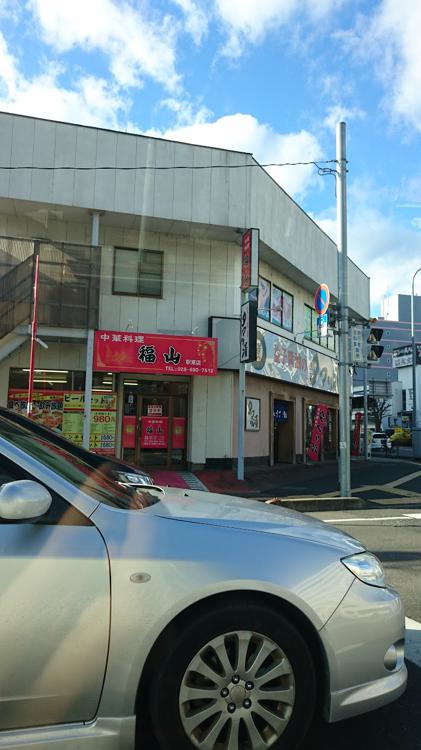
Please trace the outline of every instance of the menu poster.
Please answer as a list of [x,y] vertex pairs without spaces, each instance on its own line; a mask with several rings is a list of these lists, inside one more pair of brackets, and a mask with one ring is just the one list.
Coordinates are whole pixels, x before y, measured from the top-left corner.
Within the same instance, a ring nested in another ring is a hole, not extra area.
[[[68,439],[78,445],[82,445],[83,437],[84,392],[35,391],[33,398],[33,418],[38,422],[51,429],[59,431]],[[117,393],[97,392],[92,394],[90,433],[90,449],[97,453],[105,455],[115,455]],[[27,403],[27,391],[20,391],[10,388],[8,396],[8,407],[26,415]]]
[[[44,391],[33,391],[33,398],[32,416],[33,420],[51,429],[61,431],[62,427],[63,407],[63,392],[51,391],[46,390]],[[17,389],[9,389],[8,396],[8,408],[16,411],[21,414],[26,415],[27,411],[27,390],[21,391]]]

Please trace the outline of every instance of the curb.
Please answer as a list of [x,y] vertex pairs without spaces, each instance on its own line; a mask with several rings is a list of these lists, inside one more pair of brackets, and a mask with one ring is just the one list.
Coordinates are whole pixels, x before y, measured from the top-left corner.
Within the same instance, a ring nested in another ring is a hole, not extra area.
[[344,497],[324,498],[320,497],[306,498],[296,498],[284,499],[280,497],[275,497],[271,498],[259,498],[262,502],[304,512],[319,511],[329,511],[346,510],[363,509],[367,507],[365,499],[357,497]]

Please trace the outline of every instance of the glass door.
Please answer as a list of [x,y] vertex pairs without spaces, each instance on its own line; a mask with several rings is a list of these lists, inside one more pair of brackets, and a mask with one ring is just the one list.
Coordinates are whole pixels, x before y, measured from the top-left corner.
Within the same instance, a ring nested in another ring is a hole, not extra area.
[[138,438],[137,443],[138,463],[145,467],[168,467],[170,463],[170,427],[171,423],[170,404],[171,397],[159,396],[155,397],[141,396],[138,400]]
[[141,381],[124,384],[124,403],[122,431],[123,460],[145,467],[184,468],[186,464],[188,383],[172,383],[161,381]]

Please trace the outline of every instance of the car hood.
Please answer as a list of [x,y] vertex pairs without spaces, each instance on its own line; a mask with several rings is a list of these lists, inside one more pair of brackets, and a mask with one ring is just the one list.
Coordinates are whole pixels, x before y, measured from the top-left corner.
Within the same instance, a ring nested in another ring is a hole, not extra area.
[[296,538],[336,548],[345,555],[355,554],[365,549],[361,543],[349,535],[313,517],[288,509],[254,500],[200,491],[165,488],[165,496],[148,510],[161,517],[187,522],[234,528],[245,531],[261,532]]

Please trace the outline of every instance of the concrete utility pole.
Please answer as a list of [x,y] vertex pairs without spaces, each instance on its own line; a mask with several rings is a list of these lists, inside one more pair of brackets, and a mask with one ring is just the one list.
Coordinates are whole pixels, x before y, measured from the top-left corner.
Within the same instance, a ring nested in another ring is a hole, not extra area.
[[346,185],[347,162],[346,157],[346,126],[345,122],[339,122],[336,131],[337,189],[337,236],[338,258],[338,289],[339,311],[339,447],[339,474],[340,492],[342,497],[349,497],[351,493],[350,460],[350,386],[349,363],[349,324],[348,299],[347,220]]
[[421,266],[415,272],[412,279],[411,296],[411,330],[412,352],[412,388],[413,392],[412,405],[412,436],[413,458],[421,458],[421,428],[419,416],[417,394],[417,381],[416,376],[417,356],[417,349],[415,339],[415,327],[414,304],[414,289],[415,279],[417,275],[421,270]]

